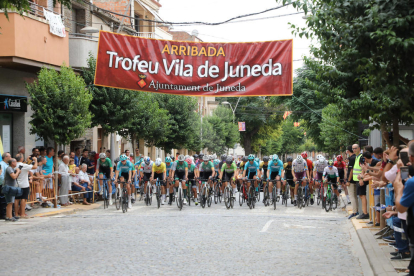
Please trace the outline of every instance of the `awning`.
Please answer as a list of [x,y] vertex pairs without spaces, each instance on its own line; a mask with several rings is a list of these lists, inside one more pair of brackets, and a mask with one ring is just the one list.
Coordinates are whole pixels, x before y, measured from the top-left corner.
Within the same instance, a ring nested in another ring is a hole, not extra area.
[[160,21],[164,21],[158,14],[157,12],[146,4],[139,0],[134,0],[145,9],[147,10],[154,16],[155,20]]

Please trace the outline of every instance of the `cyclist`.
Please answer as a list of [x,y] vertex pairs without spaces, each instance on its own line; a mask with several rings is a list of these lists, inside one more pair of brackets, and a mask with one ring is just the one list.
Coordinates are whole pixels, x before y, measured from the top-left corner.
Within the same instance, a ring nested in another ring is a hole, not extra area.
[[203,163],[201,163],[199,168],[200,174],[200,178],[207,180],[210,185],[210,192],[211,192],[213,187],[213,183],[212,179],[215,177],[216,173],[214,166],[214,165],[210,160],[209,156],[205,155],[203,158]]
[[[132,179],[135,179],[135,188],[139,188],[140,187],[139,185],[141,173],[140,168],[141,170],[141,164],[143,163],[144,157],[141,156],[134,165],[135,171],[136,172],[134,178]],[[133,193],[132,198],[132,203],[136,202],[135,201],[135,193]]]
[[[179,180],[182,180],[182,184],[183,194],[185,195],[187,191],[185,190],[187,189],[186,182],[188,178],[188,165],[186,161],[185,163],[185,156],[183,155],[179,155],[175,164],[173,168],[172,175],[173,179],[175,179],[175,187],[178,188],[179,186]],[[170,193],[170,198],[169,203],[171,206],[172,202],[172,196]],[[183,203],[183,204],[187,204],[186,198],[184,196]]]
[[240,159],[243,160],[239,163],[238,168],[236,175],[238,176],[238,181],[237,179],[238,185],[238,190],[240,190],[240,185],[241,187],[242,182],[244,167],[246,163],[248,160],[247,161],[247,156],[244,156]]
[[294,174],[293,177],[295,184],[295,198],[294,205],[297,206],[297,192],[299,185],[299,181],[301,181],[302,185],[302,186],[306,186],[306,179],[309,178],[309,172],[307,167],[307,163],[300,154],[294,161],[293,160],[292,166]]
[[198,166],[200,162],[199,158],[200,157],[196,154],[193,155],[194,161],[195,166]]
[[[131,201],[131,188],[129,184],[131,184],[132,175],[133,167],[132,163],[128,160],[129,158],[124,154],[122,154],[119,159],[120,160],[117,165],[115,176],[115,183],[117,182],[118,178],[119,177],[121,181],[125,181],[127,182],[126,189],[127,187],[128,199],[128,208],[130,209],[132,208]],[[120,186],[118,183],[118,187],[120,190]]]
[[341,184],[343,188],[347,199],[347,203],[349,204],[351,203],[350,200],[347,187],[345,184],[346,184],[346,180],[344,176],[348,174],[346,173],[347,169],[347,166],[343,159],[342,155],[339,155],[335,158],[338,159],[334,162],[334,166],[338,169],[338,172],[340,180],[340,184]]
[[323,177],[325,190],[324,197],[326,197],[327,192],[327,187],[328,179],[330,183],[331,182],[335,193],[339,199],[338,187],[339,179],[339,174],[337,168],[333,166],[333,160],[329,160],[328,165],[324,170]]
[[264,156],[263,159],[264,160],[260,162],[259,168],[262,174],[260,175],[262,175],[262,179],[265,180],[267,178],[267,174],[268,166],[270,158],[268,156]]
[[175,164],[175,162],[172,162],[172,158],[167,156],[165,159],[166,169],[166,185],[168,192],[169,190],[169,195],[173,194],[173,190],[172,180],[173,182],[172,175],[173,175],[172,171]]
[[113,168],[111,160],[107,158],[105,153],[101,153],[99,154],[99,158],[97,161],[97,170],[99,173],[100,190],[102,191],[103,189],[103,177],[105,176],[107,180],[107,184],[109,195],[109,205],[113,205],[112,198],[112,187],[111,182],[113,175]]
[[165,203],[166,193],[165,189],[166,183],[166,173],[166,165],[165,163],[161,161],[161,158],[157,158],[155,162],[153,163],[152,168],[151,181],[154,186],[156,182],[156,180],[160,181],[161,185],[162,200],[161,203],[163,206]]
[[188,186],[192,189],[194,197],[195,205],[198,205],[197,190],[196,182],[195,179],[199,177],[198,172],[198,170],[193,161],[191,158],[187,158],[186,161],[188,165]]
[[[259,164],[254,161],[255,158],[253,154],[250,154],[248,157],[248,161],[245,165],[244,167],[243,176],[242,174],[243,179],[246,179],[246,173],[248,170],[248,174],[247,179],[253,180],[254,178],[254,186],[256,189],[258,185],[257,181],[259,174],[260,176],[259,168]],[[249,190],[250,184],[250,182],[247,182],[247,190]]]
[[315,188],[315,192],[318,197],[319,197],[319,189],[320,185],[323,180],[323,173],[326,166],[327,168],[328,164],[328,163],[322,155],[317,155],[316,158],[317,160],[315,161],[314,168],[314,172]]
[[143,180],[144,190],[145,195],[146,195],[147,189],[147,182],[151,180],[152,172],[153,168],[153,163],[150,158],[151,157],[144,157],[144,160],[141,165],[140,170],[141,179]]
[[[285,189],[288,188],[290,188],[291,200],[291,204],[293,204],[293,200],[295,193],[295,184],[293,180],[292,168],[292,164],[293,158],[290,156],[287,157],[287,162],[283,165],[284,170],[282,173],[282,179],[284,179],[283,183],[285,187]],[[286,184],[288,185],[290,186],[286,186]]]
[[[235,173],[237,172],[237,167],[235,163],[234,164],[233,159],[231,156],[227,156],[226,159],[225,163],[223,164],[221,169],[219,178],[223,181],[224,181],[223,183],[222,189],[224,193],[224,189],[229,181],[233,188],[233,196],[235,195],[237,191],[235,182],[237,178],[237,174],[235,177]],[[223,174],[224,176],[224,180],[223,179]]]
[[217,172],[220,172],[223,165],[224,164],[226,163],[227,156],[226,154],[222,154],[220,160],[221,160],[219,164],[219,170],[218,168]]
[[314,203],[313,194],[313,188],[314,184],[313,181],[313,174],[311,173],[313,170],[313,163],[309,158],[308,160],[308,155],[306,151],[305,151],[301,153],[301,155],[305,161],[306,161],[309,173],[309,188],[311,196],[310,201],[311,205],[315,204]]
[[[283,167],[283,163],[279,158],[277,154],[272,155],[272,159],[268,165],[267,172],[267,180],[275,180],[277,181],[276,186],[277,184],[277,196],[278,198],[280,194],[281,184],[281,179]],[[272,198],[273,184],[271,181],[269,184],[269,194],[270,198]]]

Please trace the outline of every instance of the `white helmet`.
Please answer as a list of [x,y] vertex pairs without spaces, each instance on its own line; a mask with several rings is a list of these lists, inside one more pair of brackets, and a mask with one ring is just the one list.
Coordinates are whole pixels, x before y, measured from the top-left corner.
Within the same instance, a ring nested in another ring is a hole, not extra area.
[[100,153],[99,156],[100,159],[103,159],[107,157],[105,153]]
[[156,167],[157,166],[160,166],[162,162],[161,159],[162,158],[157,158],[155,162]]
[[324,163],[325,162],[325,158],[322,156],[320,156],[318,160],[319,160],[319,163]]
[[304,160],[302,156],[300,155],[298,155],[296,159],[299,164],[301,164]]
[[319,159],[324,157],[323,156],[319,154],[316,156],[316,160],[321,160]]

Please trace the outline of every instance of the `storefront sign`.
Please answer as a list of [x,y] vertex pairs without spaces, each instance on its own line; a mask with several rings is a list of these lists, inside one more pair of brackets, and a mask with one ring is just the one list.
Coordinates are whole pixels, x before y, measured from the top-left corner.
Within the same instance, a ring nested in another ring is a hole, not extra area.
[[118,34],[102,31],[100,35],[95,80],[94,85],[150,92],[195,96],[238,96],[275,96],[292,95],[292,72],[292,40],[261,42],[233,43],[220,43],[159,40]]
[[27,112],[27,97],[23,97],[6,95],[0,95],[0,112],[16,111],[19,112]]
[[65,27],[62,21],[61,15],[57,14],[55,14],[44,9],[43,8],[43,12],[46,19],[47,20],[49,21],[50,29],[50,33],[60,37],[66,37],[66,34]]

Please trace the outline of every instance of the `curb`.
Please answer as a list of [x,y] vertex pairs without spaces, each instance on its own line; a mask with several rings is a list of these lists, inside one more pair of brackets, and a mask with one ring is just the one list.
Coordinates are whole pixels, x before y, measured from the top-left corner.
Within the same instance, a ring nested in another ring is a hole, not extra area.
[[41,213],[31,216],[29,216],[34,218],[37,217],[48,217],[56,215],[67,215],[75,213],[81,211],[88,211],[99,208],[103,204],[95,203],[86,208],[80,208],[76,206],[69,208],[60,209],[49,212]]

